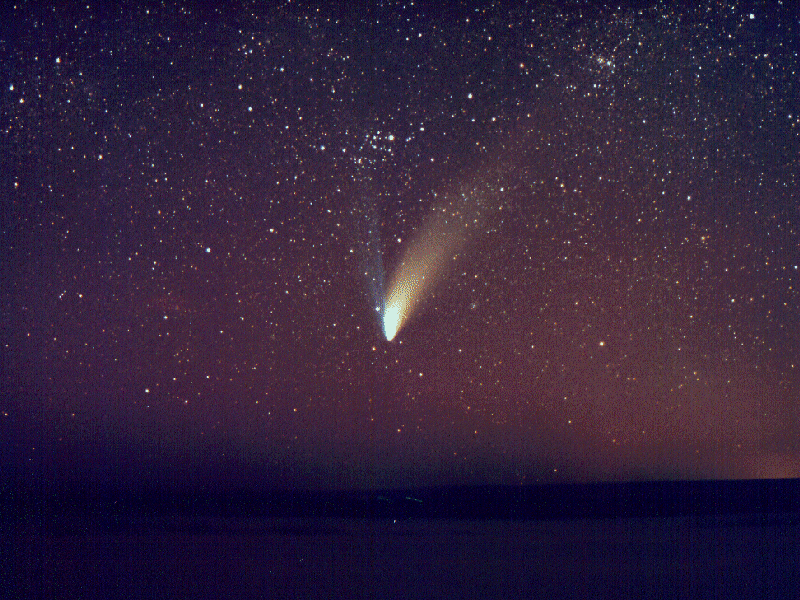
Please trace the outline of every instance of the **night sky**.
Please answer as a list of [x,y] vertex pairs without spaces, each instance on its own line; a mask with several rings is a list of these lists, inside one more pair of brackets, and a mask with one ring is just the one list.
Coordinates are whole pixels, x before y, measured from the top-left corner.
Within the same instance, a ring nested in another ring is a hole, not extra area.
[[[231,486],[313,488],[800,476],[800,21],[788,2],[766,6],[725,2],[677,11],[659,2],[645,8],[587,3],[444,7],[445,3],[340,8],[292,2],[206,8],[87,2],[48,8],[23,3],[4,11],[0,28],[0,182],[2,205],[0,477],[14,482],[106,482],[128,486]],[[413,248],[436,257],[415,305],[392,342],[383,334],[386,290]]]

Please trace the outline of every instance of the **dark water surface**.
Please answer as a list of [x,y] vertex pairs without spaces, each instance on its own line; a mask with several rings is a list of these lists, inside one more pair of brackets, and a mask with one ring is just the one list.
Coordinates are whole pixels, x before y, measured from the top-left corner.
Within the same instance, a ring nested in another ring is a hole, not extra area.
[[201,518],[173,516],[139,524],[122,532],[47,533],[17,529],[3,534],[3,566],[5,582],[11,582],[12,597],[29,598],[461,598],[793,598],[800,573],[800,523],[796,514],[646,517],[545,520],[348,519],[336,518]]

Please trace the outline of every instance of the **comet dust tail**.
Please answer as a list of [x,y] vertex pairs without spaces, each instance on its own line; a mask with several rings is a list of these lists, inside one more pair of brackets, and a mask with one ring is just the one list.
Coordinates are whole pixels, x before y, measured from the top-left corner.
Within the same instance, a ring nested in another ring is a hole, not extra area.
[[387,341],[394,339],[408,320],[412,317],[419,304],[448,273],[455,259],[470,239],[484,230],[490,216],[496,212],[500,204],[504,187],[484,183],[480,185],[473,185],[461,193],[450,195],[446,202],[439,206],[407,247],[384,295],[383,332]]
[[413,305],[418,294],[419,283],[418,278],[415,274],[410,272],[396,278],[385,299],[383,322],[384,335],[388,341],[392,341],[408,315],[410,309]]
[[445,261],[450,244],[444,243],[438,248],[420,242],[425,240],[419,240],[407,251],[403,262],[398,266],[384,300],[383,327],[385,336],[388,341],[392,341],[413,312],[419,302],[438,278],[442,265]]
[[466,239],[463,221],[448,211],[438,211],[428,222],[406,248],[402,261],[395,270],[391,282],[384,299],[384,311],[383,320],[385,337],[389,341],[393,340],[397,334],[412,315],[419,304],[446,272],[446,268]]

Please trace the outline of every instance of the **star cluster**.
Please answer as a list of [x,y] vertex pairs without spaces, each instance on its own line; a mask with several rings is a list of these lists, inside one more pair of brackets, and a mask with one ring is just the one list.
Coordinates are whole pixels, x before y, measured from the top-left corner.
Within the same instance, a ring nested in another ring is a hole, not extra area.
[[[800,168],[800,27],[792,8],[726,2],[690,8],[653,3],[641,9],[582,2],[565,7],[493,3],[481,9],[389,2],[354,9],[291,2],[210,10],[173,4],[12,8],[0,46],[3,282],[0,442],[9,476],[72,479],[107,477],[131,483],[386,487],[447,481],[487,483],[646,478],[800,476],[798,381],[800,370],[800,207],[796,198]],[[375,295],[415,234],[437,210],[471,232],[449,258],[446,274],[391,344],[382,339]]]

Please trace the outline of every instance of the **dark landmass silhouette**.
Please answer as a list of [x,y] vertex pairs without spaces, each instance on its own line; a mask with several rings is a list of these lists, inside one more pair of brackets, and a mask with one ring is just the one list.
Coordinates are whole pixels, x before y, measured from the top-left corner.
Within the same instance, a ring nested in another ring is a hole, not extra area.
[[800,520],[800,480],[668,481],[515,486],[455,486],[389,490],[324,491],[304,490],[229,490],[208,488],[179,492],[159,490],[123,490],[112,487],[77,485],[52,489],[45,486],[21,489],[5,485],[0,489],[0,525],[50,532],[118,531],[143,527],[182,527],[178,523],[194,527],[203,519],[247,518],[458,519],[542,520],[551,519],[704,516],[729,516],[754,520],[753,524],[764,524],[777,515],[794,514]]

